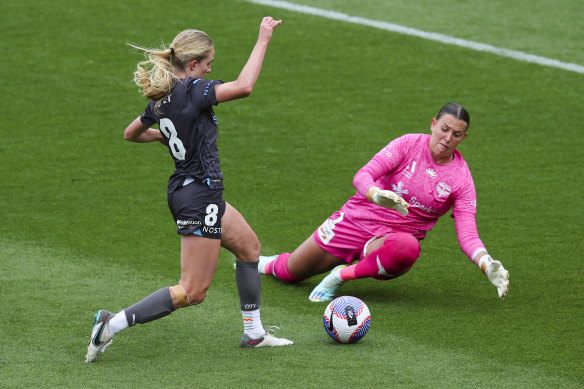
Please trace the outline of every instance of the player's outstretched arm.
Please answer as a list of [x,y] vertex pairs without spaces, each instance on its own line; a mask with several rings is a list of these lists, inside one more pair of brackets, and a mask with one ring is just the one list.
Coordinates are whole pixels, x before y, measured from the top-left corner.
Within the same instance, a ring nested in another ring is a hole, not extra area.
[[247,62],[236,80],[231,82],[220,84],[215,87],[215,93],[218,102],[223,102],[246,97],[250,95],[259,76],[268,46],[275,29],[282,21],[268,16],[263,18],[260,27],[259,36]]
[[503,266],[500,261],[495,260],[489,255],[483,252],[478,254],[473,260],[473,261],[485,274],[489,280],[497,289],[499,297],[502,299],[508,294],[509,288],[509,273]]

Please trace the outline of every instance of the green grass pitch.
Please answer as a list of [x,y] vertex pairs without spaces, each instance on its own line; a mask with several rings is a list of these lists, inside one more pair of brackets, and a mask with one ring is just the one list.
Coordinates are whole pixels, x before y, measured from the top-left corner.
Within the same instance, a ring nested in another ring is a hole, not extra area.
[[[46,2],[25,0],[1,3],[0,130],[0,388],[105,387],[168,388],[381,387],[446,388],[579,388],[584,386],[583,186],[584,75],[324,18],[238,1],[119,2],[56,0]],[[226,186],[224,197],[241,211],[261,239],[265,255],[292,250],[355,191],[351,183],[354,173],[391,139],[410,131],[425,132],[440,107],[451,100],[465,105],[471,115],[470,135],[460,148],[471,169],[478,192],[478,231],[491,254],[511,272],[509,297],[500,302],[495,289],[460,251],[451,218],[445,216],[422,243],[422,255],[410,273],[393,281],[358,280],[342,286],[341,294],[359,296],[372,312],[371,330],[358,344],[346,346],[333,343],[322,328],[323,305],[306,300],[320,276],[295,285],[285,285],[273,278],[262,278],[262,323],[281,326],[281,335],[296,341],[292,348],[247,350],[238,348],[242,327],[231,254],[224,250],[206,301],[201,306],[180,310],[167,318],[122,332],[94,365],[83,362],[94,313],[99,309],[118,311],[165,285],[172,285],[179,277],[179,242],[166,202],[166,182],[173,163],[159,144],[138,145],[122,140],[123,128],[142,112],[146,103],[130,80],[140,55],[124,43],[129,41],[148,46],[168,42],[183,28],[198,28],[208,32],[217,45],[212,77],[228,81],[236,78],[255,41],[261,17],[268,14],[285,20],[275,33],[252,97],[218,106],[219,145]],[[296,2],[481,42],[584,65],[583,5],[577,0],[519,2],[393,1],[305,1]]]

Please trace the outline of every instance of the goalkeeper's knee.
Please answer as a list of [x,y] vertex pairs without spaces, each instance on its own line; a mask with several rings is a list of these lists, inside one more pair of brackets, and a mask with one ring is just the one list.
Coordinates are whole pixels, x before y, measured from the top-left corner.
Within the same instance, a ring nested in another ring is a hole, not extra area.
[[355,271],[357,278],[370,277],[381,280],[386,280],[398,277],[409,271],[416,261],[420,254],[420,246],[418,241],[412,234],[400,232],[388,236],[381,247],[368,254],[366,258],[357,264]]

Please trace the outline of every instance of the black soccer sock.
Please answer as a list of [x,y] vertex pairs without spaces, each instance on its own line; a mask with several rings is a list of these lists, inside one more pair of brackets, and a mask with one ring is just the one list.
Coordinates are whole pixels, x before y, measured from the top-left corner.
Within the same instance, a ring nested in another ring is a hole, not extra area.
[[246,262],[236,261],[236,281],[239,294],[242,311],[252,311],[260,308],[261,290],[261,281],[260,274],[258,271],[258,262]]
[[126,319],[130,327],[138,323],[143,324],[171,314],[175,309],[172,300],[169,287],[165,287],[156,291],[142,300],[125,309]]

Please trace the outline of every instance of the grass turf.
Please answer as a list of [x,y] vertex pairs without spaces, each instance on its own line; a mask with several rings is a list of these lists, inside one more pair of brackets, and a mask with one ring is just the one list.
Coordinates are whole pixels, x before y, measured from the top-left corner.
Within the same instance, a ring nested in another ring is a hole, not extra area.
[[[583,76],[367,28],[235,1],[212,4],[176,2],[161,8],[153,3],[56,2],[45,3],[26,1],[4,4],[1,16],[3,61],[0,90],[4,97],[1,154],[0,292],[4,312],[0,320],[2,387],[185,387],[312,387],[353,382],[361,386],[462,387],[581,387],[583,380],[583,298],[581,251],[583,211],[577,206],[583,190],[580,169]],[[495,257],[501,259],[512,275],[510,296],[499,302],[494,289],[459,251],[451,218],[443,218],[422,244],[422,255],[410,274],[387,283],[361,280],[344,285],[341,293],[356,295],[368,304],[373,316],[371,332],[355,346],[332,344],[321,325],[323,305],[309,303],[306,297],[319,278],[289,286],[271,278],[263,278],[262,317],[265,324],[275,324],[297,344],[292,348],[269,350],[240,350],[237,346],[241,328],[231,255],[224,251],[206,303],[121,334],[95,365],[82,363],[93,315],[98,308],[119,310],[178,278],[178,240],[166,205],[165,184],[172,167],[170,159],[159,145],[137,145],[122,141],[121,131],[145,106],[129,77],[140,56],[123,44],[126,40],[150,46],[169,41],[179,30],[194,26],[210,33],[217,47],[213,78],[235,79],[252,48],[261,16],[270,13],[285,19],[275,35],[252,98],[219,106],[220,149],[226,180],[225,198],[241,211],[256,231],[267,254],[293,249],[354,191],[350,182],[355,171],[392,138],[410,131],[427,131],[430,119],[443,104],[454,99],[471,111],[470,135],[460,148],[471,168],[479,196],[478,220],[480,236]],[[496,46],[512,29],[514,16],[501,12],[485,16],[481,31],[490,31]],[[555,53],[535,38],[529,44],[537,54]],[[575,30],[561,27],[559,39],[571,40]],[[490,20],[504,20],[505,29],[491,28]],[[534,23],[543,16],[533,13],[524,16]],[[395,21],[393,13],[380,19]]]

